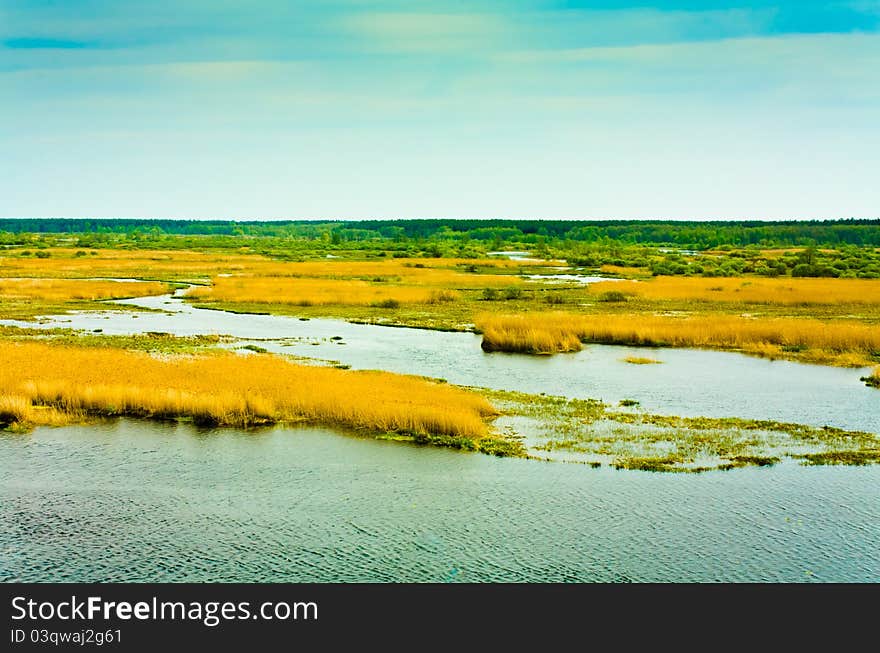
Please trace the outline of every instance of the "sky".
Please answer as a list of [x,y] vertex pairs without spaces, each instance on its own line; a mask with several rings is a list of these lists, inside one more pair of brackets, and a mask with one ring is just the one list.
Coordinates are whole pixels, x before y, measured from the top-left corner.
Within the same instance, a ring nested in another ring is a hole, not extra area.
[[121,217],[215,219],[497,218],[770,219],[880,217],[880,0],[665,0],[376,0],[0,0],[0,215],[7,217]]

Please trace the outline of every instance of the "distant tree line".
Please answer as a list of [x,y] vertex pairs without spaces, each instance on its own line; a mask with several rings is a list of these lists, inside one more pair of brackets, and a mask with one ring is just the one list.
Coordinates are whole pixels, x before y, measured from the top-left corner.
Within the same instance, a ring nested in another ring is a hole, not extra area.
[[401,243],[409,240],[458,241],[474,241],[501,246],[506,243],[544,244],[563,241],[586,243],[615,242],[630,245],[668,246],[691,249],[709,249],[727,245],[737,247],[832,247],[847,245],[880,247],[880,219],[850,219],[830,221],[710,221],[644,221],[622,220],[595,221],[557,220],[508,220],[430,219],[408,220],[320,221],[297,220],[266,221],[138,219],[24,218],[0,218],[0,231],[9,234],[114,234],[147,239],[164,235],[266,237],[294,239],[328,239],[334,244],[381,240]]

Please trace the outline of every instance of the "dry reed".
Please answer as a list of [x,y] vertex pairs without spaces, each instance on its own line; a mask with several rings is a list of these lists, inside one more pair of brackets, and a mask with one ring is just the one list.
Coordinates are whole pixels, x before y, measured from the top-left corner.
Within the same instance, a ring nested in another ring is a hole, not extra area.
[[604,281],[590,285],[590,292],[600,296],[603,292],[614,291],[650,300],[682,300],[702,302],[736,302],[748,304],[774,304],[788,306],[833,305],[840,304],[880,304],[880,279],[804,279],[743,277],[706,278],[701,277],[656,277],[648,281]]
[[650,276],[650,269],[642,267],[621,266],[609,264],[602,264],[599,269],[600,273],[624,277],[641,277]]
[[489,434],[485,418],[496,414],[492,406],[480,396],[458,388],[417,377],[370,371],[351,371],[294,364],[278,356],[221,354],[193,357],[156,358],[143,353],[113,349],[54,346],[42,343],[0,343],[0,420],[5,423],[58,424],[59,420],[76,421],[81,415],[106,415],[169,418],[190,417],[200,423],[245,427],[258,424],[300,420],[374,431],[435,435],[479,439]]
[[428,287],[398,286],[352,279],[322,279],[279,277],[241,277],[217,277],[211,287],[198,287],[190,289],[186,296],[196,301],[299,305],[303,306],[318,305],[380,305],[385,302],[408,303],[435,303],[454,300],[457,295],[451,291],[442,292]]
[[730,277],[726,278],[680,277],[660,276],[644,282],[630,281],[598,282],[589,287],[591,293],[600,296],[603,292],[616,291],[642,298],[653,300],[681,300],[705,302],[729,302],[780,305],[829,305],[852,304],[880,304],[880,280],[868,279]]
[[[36,277],[69,278],[108,277],[168,278],[175,277],[204,278],[221,274],[249,274],[261,276],[284,276],[334,278],[408,277],[437,285],[446,285],[449,279],[477,281],[499,275],[465,273],[464,266],[476,266],[482,269],[515,272],[524,266],[522,262],[491,259],[464,259],[438,258],[361,260],[335,259],[312,261],[281,261],[245,251],[141,250],[100,249],[85,256],[76,256],[77,250],[66,248],[45,250],[51,253],[49,258],[16,257],[14,249],[0,253],[0,277]],[[551,262],[529,262],[528,267],[547,265]],[[516,277],[506,274],[507,281]]]
[[874,326],[852,321],[826,321],[793,318],[759,319],[719,315],[715,316],[672,317],[640,314],[591,316],[562,313],[532,313],[516,315],[482,315],[475,324],[483,336],[483,348],[489,351],[514,351],[532,353],[548,353],[578,351],[582,342],[646,346],[694,347],[747,349],[754,354],[757,346],[773,347],[775,351],[795,351],[806,348],[815,348],[839,354],[850,353],[862,355],[859,361],[880,351],[880,330]]
[[120,298],[161,294],[169,290],[167,285],[155,282],[63,279],[0,279],[0,299],[36,299],[46,301],[92,300]]

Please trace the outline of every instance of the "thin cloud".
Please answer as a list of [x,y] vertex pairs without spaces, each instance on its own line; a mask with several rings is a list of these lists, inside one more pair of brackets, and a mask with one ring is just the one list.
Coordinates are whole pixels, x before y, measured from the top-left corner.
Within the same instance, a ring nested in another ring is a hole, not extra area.
[[362,39],[366,47],[384,51],[419,52],[445,52],[459,50],[483,49],[505,31],[506,24],[502,16],[493,14],[393,13],[370,12],[343,16],[339,22],[342,30]]
[[2,41],[3,47],[11,49],[83,49],[95,47],[94,43],[82,41],[74,40],[34,37],[9,38]]

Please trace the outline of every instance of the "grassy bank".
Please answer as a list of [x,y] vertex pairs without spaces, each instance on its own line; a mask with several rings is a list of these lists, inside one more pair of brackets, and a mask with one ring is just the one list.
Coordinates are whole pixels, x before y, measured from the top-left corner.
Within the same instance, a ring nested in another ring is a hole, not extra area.
[[63,313],[72,310],[105,309],[120,310],[118,306],[94,303],[102,300],[117,299],[163,294],[172,290],[168,284],[156,282],[128,281],[116,281],[100,279],[0,278],[0,319],[32,319],[37,316]]
[[583,342],[636,346],[713,348],[734,350],[772,358],[794,358],[799,360],[844,366],[861,366],[869,364],[880,352],[880,329],[860,322],[843,320],[833,321],[776,318],[760,319],[722,315],[681,317],[643,314],[583,315],[559,312],[547,312],[515,315],[486,314],[477,318],[476,327],[483,335],[483,350],[546,354],[577,351]]
[[149,352],[155,354],[187,354],[204,353],[217,347],[218,344],[232,342],[234,338],[212,334],[185,336],[177,336],[164,332],[149,332],[138,334],[107,334],[100,332],[85,332],[67,328],[46,329],[42,328],[0,325],[0,341],[11,342],[39,342],[58,346],[63,345],[85,348],[109,348]]
[[0,279],[0,301],[21,299],[53,302],[75,300],[97,300],[127,298],[162,294],[170,291],[169,285],[155,282],[99,280],[97,279],[36,279]]
[[379,372],[358,372],[298,365],[276,356],[222,354],[156,357],[140,352],[105,348],[0,342],[0,360],[5,361],[0,372],[0,421],[8,427],[21,428],[42,424],[57,425],[79,421],[91,416],[127,416],[165,419],[188,418],[200,424],[243,427],[292,421],[304,421],[351,428],[378,434],[392,433],[421,442],[506,454],[515,453],[515,447],[491,433],[487,421],[497,413],[488,401],[477,394],[418,377]]
[[458,292],[448,289],[420,286],[392,285],[385,282],[372,282],[356,279],[308,279],[281,277],[237,277],[215,279],[212,286],[191,288],[185,296],[196,302],[209,304],[217,302],[263,304],[282,304],[294,306],[319,306],[332,305],[373,306],[388,308],[396,308],[403,304],[435,304],[454,301],[459,297]]

